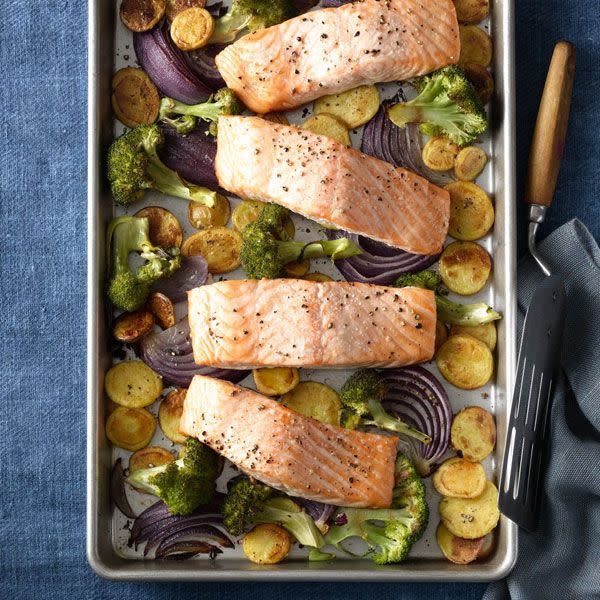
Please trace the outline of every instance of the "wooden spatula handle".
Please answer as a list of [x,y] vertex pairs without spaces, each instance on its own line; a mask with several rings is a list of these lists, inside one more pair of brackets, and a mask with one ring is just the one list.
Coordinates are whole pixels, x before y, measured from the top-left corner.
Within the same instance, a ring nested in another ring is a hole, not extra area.
[[525,201],[529,204],[551,205],[555,190],[565,139],[569,115],[572,93],[575,63],[575,48],[570,42],[562,41],[556,44],[551,61],[539,108],[530,152],[527,183],[525,193]]

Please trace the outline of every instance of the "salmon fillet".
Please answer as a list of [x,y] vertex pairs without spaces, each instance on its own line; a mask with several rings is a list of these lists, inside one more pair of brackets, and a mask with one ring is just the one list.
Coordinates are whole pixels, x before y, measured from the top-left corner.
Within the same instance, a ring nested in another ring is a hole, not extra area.
[[195,437],[228,459],[249,475],[285,493],[339,506],[374,507],[390,507],[394,482],[394,466],[397,448],[397,438],[360,432],[326,424],[300,414],[267,397],[225,381],[203,376],[195,376],[187,392],[180,423],[180,432],[187,436]]
[[245,36],[225,48],[216,58],[217,67],[227,84],[252,111],[259,113],[292,109],[327,94],[337,93],[365,84],[403,80],[427,73],[458,61],[460,50],[459,30],[453,0],[365,0],[335,8],[328,8],[307,13],[280,24]]
[[219,120],[215,170],[220,186],[241,197],[277,203],[318,222],[329,224],[360,234],[412,253],[432,255],[441,252],[448,230],[450,205],[449,193],[411,172],[345,146],[336,140],[294,127],[274,123],[255,117],[221,116]]
[[348,282],[318,282],[295,279],[227,280],[188,291],[188,314],[195,362],[200,365],[239,369],[262,367],[303,367],[328,368],[377,367],[382,368],[395,367],[429,360],[433,357],[435,340],[436,306],[433,292],[419,288],[395,288]]

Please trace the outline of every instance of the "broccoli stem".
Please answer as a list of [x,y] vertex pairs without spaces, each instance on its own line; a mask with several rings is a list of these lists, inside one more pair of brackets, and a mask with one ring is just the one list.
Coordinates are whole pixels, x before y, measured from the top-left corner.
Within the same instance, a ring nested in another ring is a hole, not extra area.
[[417,439],[425,444],[429,444],[432,438],[428,435],[415,429],[400,419],[391,416],[386,412],[381,404],[378,400],[372,398],[368,400],[369,410],[373,420],[362,419],[364,424],[373,425],[389,430],[404,434]]
[[435,294],[438,316],[439,319],[447,323],[457,325],[479,325],[501,319],[501,315],[490,306],[484,303],[464,304],[456,303],[437,293]]
[[200,104],[190,105],[177,101],[171,98],[164,98],[161,102],[161,112],[168,113],[175,113],[183,115],[187,115],[197,117],[206,121],[215,121],[218,117],[223,107],[222,102],[214,102],[208,101]]
[[236,39],[238,33],[247,26],[251,19],[251,15],[244,15],[240,14],[234,15],[229,12],[227,14],[215,20],[215,28],[209,40],[208,44],[226,44],[232,42]]
[[271,523],[279,525],[291,533],[298,542],[305,546],[316,548],[321,548],[325,543],[324,537],[315,524],[314,520],[306,512],[292,512],[269,505],[268,500],[263,508],[253,520],[256,523]]

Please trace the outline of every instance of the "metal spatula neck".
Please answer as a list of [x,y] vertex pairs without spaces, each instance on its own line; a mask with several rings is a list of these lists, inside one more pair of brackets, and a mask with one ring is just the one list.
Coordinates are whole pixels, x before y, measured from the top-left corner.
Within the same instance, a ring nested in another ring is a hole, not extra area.
[[536,241],[539,224],[544,221],[547,208],[546,206],[535,204],[531,204],[529,207],[528,243],[528,248],[531,255],[540,267],[546,276],[550,276],[551,272],[550,268],[540,255],[537,249]]

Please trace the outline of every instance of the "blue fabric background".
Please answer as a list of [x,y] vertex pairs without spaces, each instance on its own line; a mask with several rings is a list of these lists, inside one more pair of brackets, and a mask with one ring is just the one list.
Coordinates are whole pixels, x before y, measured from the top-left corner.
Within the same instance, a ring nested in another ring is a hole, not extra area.
[[[1,325],[0,372],[0,596],[4,598],[185,598],[195,596],[225,600],[236,597],[257,599],[288,596],[352,600],[375,594],[378,599],[481,598],[483,585],[336,585],[120,584],[103,581],[93,574],[85,561],[85,358],[86,46],[86,4],[55,0],[3,0],[0,27],[0,59],[3,79],[0,85],[1,126],[0,153],[0,321]],[[522,183],[537,104],[553,43],[563,37],[575,42],[579,55],[570,130],[555,204],[545,231],[577,215],[598,239],[600,235],[600,210],[596,186],[600,173],[600,146],[597,139],[600,110],[600,14],[597,3],[581,0],[517,0],[518,174]]]

